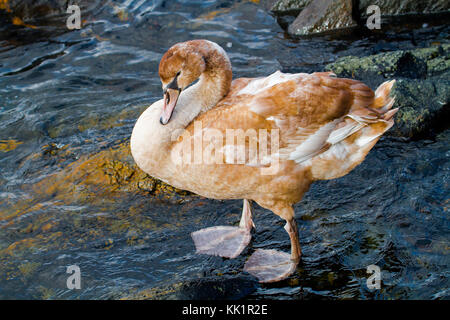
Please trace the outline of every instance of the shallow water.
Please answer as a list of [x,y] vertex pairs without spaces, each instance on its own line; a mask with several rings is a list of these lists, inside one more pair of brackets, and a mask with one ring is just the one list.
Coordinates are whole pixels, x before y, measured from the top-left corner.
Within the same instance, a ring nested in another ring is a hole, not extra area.
[[[194,38],[206,38],[222,45],[231,57],[234,77],[267,75],[279,69],[288,72],[322,71],[325,65],[344,55],[366,55],[384,51],[428,46],[435,41],[448,42],[448,27],[432,26],[416,31],[413,38],[411,30],[393,30],[382,36],[368,36],[361,33],[340,37],[327,36],[298,40],[288,38],[272,16],[254,1],[112,1],[89,18],[82,30],[69,32],[56,28],[37,36],[32,30],[19,30],[0,42],[0,229],[0,298],[19,298],[89,299],[135,297],[139,292],[207,279],[218,282],[233,279],[247,283],[249,278],[241,272],[245,261],[255,248],[272,248],[289,251],[289,241],[281,220],[268,211],[257,207],[255,216],[256,232],[250,245],[239,258],[231,260],[195,254],[190,232],[214,225],[236,225],[240,219],[241,201],[214,201],[191,195],[172,200],[132,192],[121,192],[120,196],[99,190],[97,194],[81,197],[75,188],[68,191],[33,190],[32,186],[56,172],[64,170],[73,161],[106,149],[128,139],[135,121],[145,106],[162,97],[157,71],[159,59],[172,44]],[[343,178],[314,184],[296,210],[304,258],[296,273],[289,279],[273,285],[253,285],[241,295],[229,289],[224,297],[290,299],[329,298],[424,299],[449,298],[449,282],[448,231],[450,134],[448,130],[431,140],[411,141],[385,136],[370,153],[363,164]],[[366,285],[366,266],[377,264],[382,270],[382,288],[371,292]],[[66,286],[66,266],[75,264],[81,267],[82,290],[69,290]]]

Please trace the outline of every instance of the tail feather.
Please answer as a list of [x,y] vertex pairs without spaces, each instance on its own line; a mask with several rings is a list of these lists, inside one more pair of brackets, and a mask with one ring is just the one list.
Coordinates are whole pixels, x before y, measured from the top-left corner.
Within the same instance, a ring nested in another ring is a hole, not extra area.
[[380,110],[383,114],[384,113],[390,110],[391,109],[395,102],[395,98],[389,98],[387,101],[389,102],[381,108]]
[[399,108],[392,109],[395,102],[395,98],[390,96],[391,90],[396,80],[392,80],[384,83],[378,87],[372,101],[365,105],[359,104],[346,115],[344,121],[338,124],[331,132],[326,142],[326,147],[319,156],[315,156],[311,170],[314,179],[321,180],[326,180],[340,177],[348,173],[356,166],[363,161],[365,157],[372,148],[384,133],[392,127],[394,123],[393,117]]
[[383,83],[377,89],[375,93],[375,98],[373,106],[380,112],[381,118],[385,121],[390,122],[392,127],[393,121],[393,117],[397,112],[399,108],[392,109],[395,102],[395,97],[390,97],[390,93],[394,84],[395,84],[395,80],[391,80]]
[[386,112],[383,116],[383,119],[387,121],[391,120],[394,115],[396,114],[399,109],[400,108],[396,108],[391,110],[390,110]]
[[[379,137],[390,128],[391,128],[394,123],[393,118],[399,108],[392,109],[395,102],[395,98],[389,96],[395,80],[385,82],[379,86],[375,93],[374,100],[370,107],[361,107],[352,111],[351,113],[347,114],[347,120],[338,125],[331,133],[327,141],[329,144],[336,144],[357,132],[362,136],[366,135],[370,135],[372,139]],[[365,143],[371,140],[364,139]],[[362,129],[367,126],[367,130]]]
[[374,110],[375,109],[382,109],[384,108],[388,110],[392,107],[393,103],[393,99],[389,95],[393,86],[394,85],[396,80],[390,80],[392,81],[387,81],[380,85],[375,92],[375,97],[373,105]]

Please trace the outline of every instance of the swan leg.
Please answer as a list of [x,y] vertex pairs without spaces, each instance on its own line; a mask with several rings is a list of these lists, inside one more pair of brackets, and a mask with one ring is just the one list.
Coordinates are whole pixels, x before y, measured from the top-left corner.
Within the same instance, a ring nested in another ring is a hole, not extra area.
[[239,227],[225,226],[217,226],[204,229],[191,233],[196,249],[196,253],[214,255],[229,258],[235,258],[242,252],[251,240],[251,230],[254,225],[252,219],[252,211],[251,202],[245,198]]
[[260,249],[256,250],[246,263],[244,267],[244,270],[258,278],[259,282],[264,283],[276,282],[284,279],[291,275],[296,269],[301,257],[301,250],[298,235],[298,228],[295,219],[291,218],[286,222],[285,229],[289,235],[291,243],[291,254],[274,250],[268,250]]

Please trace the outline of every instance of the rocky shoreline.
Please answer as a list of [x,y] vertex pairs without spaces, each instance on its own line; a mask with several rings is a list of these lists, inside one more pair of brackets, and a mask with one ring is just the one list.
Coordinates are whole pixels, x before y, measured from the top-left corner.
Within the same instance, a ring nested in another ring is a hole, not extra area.
[[281,26],[286,29],[289,34],[293,36],[302,36],[341,31],[357,27],[366,27],[367,19],[375,12],[368,8],[375,4],[380,10],[380,18],[383,23],[392,23],[399,20],[404,21],[413,18],[449,17],[450,13],[450,2],[443,0],[430,1],[408,0],[395,0],[391,1],[379,0],[271,0],[267,0],[265,5],[272,13],[276,15]]

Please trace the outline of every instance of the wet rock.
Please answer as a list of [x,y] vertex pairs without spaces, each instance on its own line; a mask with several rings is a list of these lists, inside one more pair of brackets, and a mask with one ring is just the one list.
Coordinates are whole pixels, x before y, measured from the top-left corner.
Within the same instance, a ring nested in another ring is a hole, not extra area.
[[186,282],[173,284],[166,287],[153,288],[141,291],[126,298],[136,300],[156,299],[157,300],[165,299],[188,300],[235,300],[244,298],[255,291],[258,285],[257,281],[253,278],[242,276],[234,277],[218,276],[211,277],[192,280]]
[[91,15],[93,11],[101,7],[101,5],[106,1],[100,0],[91,1],[85,0],[71,1],[55,0],[2,0],[0,3],[0,11],[2,11],[4,16],[8,18],[12,24],[33,27],[37,26],[54,25],[65,26],[65,22],[69,14],[67,14],[67,9],[69,5],[75,4],[79,6],[82,16],[82,20]]
[[3,152],[8,152],[16,149],[22,142],[16,140],[12,140],[12,139],[10,140],[0,140],[0,151]]
[[442,46],[418,49],[410,51],[393,51],[365,57],[357,57],[351,56],[340,58],[334,63],[327,65],[326,69],[334,72],[340,77],[354,78],[363,81],[374,89],[383,82],[390,79],[396,79],[397,81],[391,94],[397,98],[395,106],[400,108],[396,118],[396,124],[388,133],[393,135],[414,138],[427,136],[445,129],[448,125],[444,119],[448,118],[450,99],[450,45],[446,44]]
[[[450,2],[446,0],[427,1],[413,0],[320,0],[314,1],[310,0],[276,0],[270,8],[270,11],[275,14],[281,27],[287,29],[290,34],[300,36],[326,32],[354,27],[358,24],[361,26],[365,25],[369,15],[367,12],[368,7],[372,5],[376,5],[380,8],[381,18],[387,22],[404,23],[411,23],[411,16],[422,18],[432,18],[441,17],[445,20],[450,14]],[[295,20],[291,17],[299,16]],[[374,13],[370,11],[370,15]]]
[[287,14],[292,15],[297,15],[308,5],[313,1],[311,0],[279,0],[274,3],[270,9],[272,12],[278,15],[283,15]]
[[81,157],[68,165],[61,171],[47,177],[32,186],[33,191],[40,196],[52,196],[63,202],[68,202],[76,200],[89,202],[95,199],[109,196],[118,195],[123,192],[128,193],[138,193],[149,194],[155,197],[160,197],[177,200],[179,198],[190,194],[189,192],[176,189],[166,184],[159,180],[149,176],[138,168],[132,159],[129,147],[129,143],[123,143],[115,147],[104,150],[96,154]]
[[139,189],[150,193],[154,192],[157,187],[157,182],[154,180],[156,179],[146,179],[138,181],[137,186]]
[[416,138],[426,137],[437,133],[448,127],[447,120],[450,114],[450,81],[446,80],[442,81],[436,80],[421,80],[411,81],[413,80],[400,79],[391,94],[396,97],[396,106],[400,108],[396,120],[396,125],[392,129],[392,134],[402,136]]
[[375,5],[379,6],[381,13],[383,17],[389,16],[412,15],[437,13],[448,12],[450,9],[450,2],[447,0],[435,0],[431,1],[415,0],[359,0],[359,12],[361,13],[361,17],[365,18],[368,16],[366,12],[368,7],[371,5]]
[[394,76],[396,77],[415,78],[417,79],[422,78],[426,78],[427,74],[427,66],[426,61],[414,55],[409,52],[404,52],[396,63],[397,68],[396,68]]
[[204,279],[193,280],[183,284],[177,294],[177,299],[190,300],[235,300],[243,298],[256,290],[257,282],[253,279],[248,278],[241,276],[243,277],[236,277],[226,278],[222,277],[202,278]]
[[266,10],[270,11],[273,6],[279,1],[277,0],[260,0],[259,2],[262,7]]
[[301,36],[321,33],[345,29],[353,27],[357,25],[352,16],[352,0],[317,0],[312,2],[304,8],[292,24],[288,28],[288,32],[293,35],[297,35]]
[[313,1],[311,0],[277,0],[271,2],[269,6],[265,5],[266,10],[268,10],[275,14],[277,19],[278,24],[284,29],[286,29],[294,22],[296,18],[303,8]]

